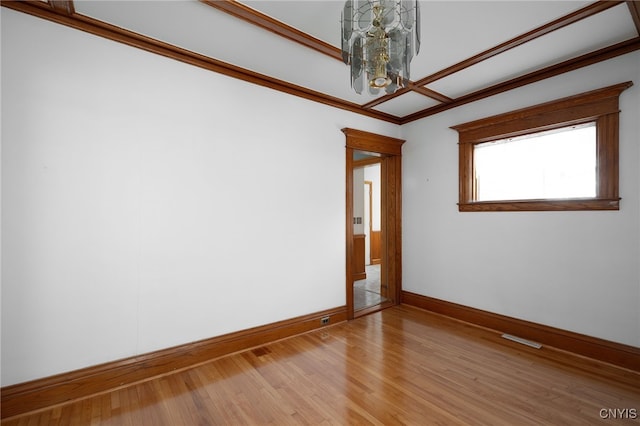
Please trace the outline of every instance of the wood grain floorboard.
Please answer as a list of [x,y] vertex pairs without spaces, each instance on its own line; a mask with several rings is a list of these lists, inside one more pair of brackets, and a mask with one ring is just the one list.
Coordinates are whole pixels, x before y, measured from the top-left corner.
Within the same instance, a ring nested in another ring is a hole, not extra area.
[[[640,424],[640,374],[627,370],[550,348],[535,349],[502,339],[498,333],[407,306],[397,306],[377,313],[228,356],[188,369],[102,394],[5,420],[2,425],[279,425],[369,424],[374,425],[570,425]],[[601,409],[627,409],[627,418],[602,419]]]

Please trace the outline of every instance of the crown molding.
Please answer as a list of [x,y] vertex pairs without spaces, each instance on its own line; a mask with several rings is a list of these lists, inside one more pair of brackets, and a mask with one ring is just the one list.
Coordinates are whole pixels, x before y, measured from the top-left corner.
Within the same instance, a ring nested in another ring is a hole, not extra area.
[[226,13],[251,24],[259,27],[307,47],[338,60],[342,61],[342,54],[340,49],[273,18],[245,5],[234,0],[199,0],[204,4]]
[[631,0],[626,2],[633,20],[637,30],[639,37],[640,35],[640,1],[636,0],[631,1]]

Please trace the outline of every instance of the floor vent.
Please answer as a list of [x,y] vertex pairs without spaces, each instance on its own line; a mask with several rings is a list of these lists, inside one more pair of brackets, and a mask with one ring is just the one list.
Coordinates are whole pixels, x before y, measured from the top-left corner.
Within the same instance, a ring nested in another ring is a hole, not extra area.
[[541,344],[531,341],[515,336],[507,334],[502,334],[501,338],[502,337],[509,340],[525,345],[538,349],[539,349],[543,346]]

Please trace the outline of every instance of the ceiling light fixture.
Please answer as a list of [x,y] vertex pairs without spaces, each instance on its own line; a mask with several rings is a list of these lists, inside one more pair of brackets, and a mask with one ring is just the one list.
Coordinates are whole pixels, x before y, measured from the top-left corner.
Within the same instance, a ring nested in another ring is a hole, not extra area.
[[418,55],[420,44],[420,22],[419,5],[417,0],[346,0],[342,15],[342,55],[344,63],[351,66],[351,86],[358,94],[362,93],[366,80],[369,93],[373,95],[379,94],[382,88],[389,95],[405,85],[410,77],[410,63],[414,55]]

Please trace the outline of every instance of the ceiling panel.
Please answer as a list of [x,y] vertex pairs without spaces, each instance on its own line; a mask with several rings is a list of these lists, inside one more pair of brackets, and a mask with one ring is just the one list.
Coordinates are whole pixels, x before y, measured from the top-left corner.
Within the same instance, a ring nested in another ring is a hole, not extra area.
[[440,102],[420,94],[413,92],[409,92],[376,106],[373,109],[401,117],[412,113],[418,111],[438,105]]

